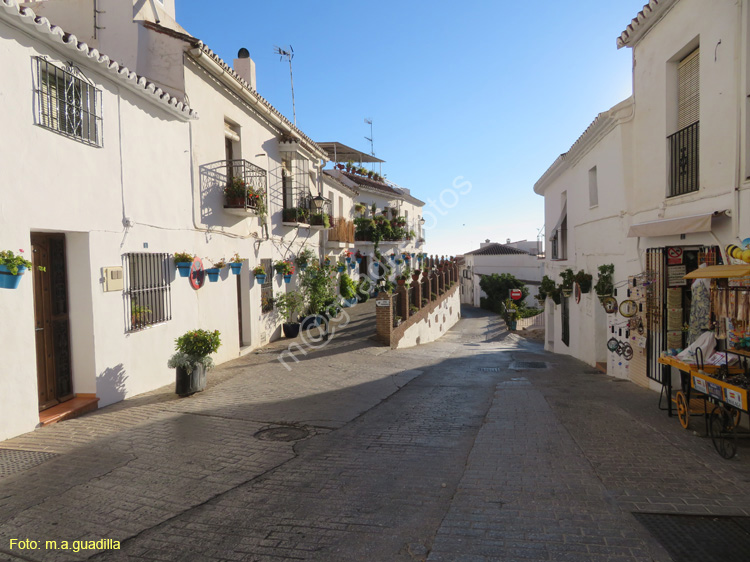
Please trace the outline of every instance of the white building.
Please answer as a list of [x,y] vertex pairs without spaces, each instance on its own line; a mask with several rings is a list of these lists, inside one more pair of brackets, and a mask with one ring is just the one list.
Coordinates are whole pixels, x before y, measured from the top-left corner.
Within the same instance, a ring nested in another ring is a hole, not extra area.
[[[610,373],[658,388],[661,372],[656,362],[662,349],[683,346],[682,326],[689,318],[690,290],[681,277],[702,262],[726,262],[725,247],[750,236],[749,194],[750,162],[748,158],[748,83],[750,6],[747,1],[651,0],[617,39],[618,46],[633,49],[633,96],[598,117],[566,154],[562,155],[535,185],[535,192],[545,197],[548,275],[559,282],[560,269],[583,269],[596,277],[599,264],[615,264],[616,300],[635,300],[639,311],[631,320],[618,313],[606,315],[593,295],[574,303],[572,298],[556,307],[548,298],[547,347],[556,352],[569,353],[591,364],[606,361]],[[629,361],[605,349],[610,338],[629,343],[635,353]]]
[[464,262],[460,269],[461,287],[461,302],[479,307],[481,298],[487,295],[480,289],[480,282],[483,275],[500,274],[510,274],[526,285],[530,291],[525,303],[530,307],[537,306],[534,296],[537,292],[537,288],[542,279],[544,268],[544,262],[528,252],[510,245],[495,243],[486,240],[479,249],[463,254]]

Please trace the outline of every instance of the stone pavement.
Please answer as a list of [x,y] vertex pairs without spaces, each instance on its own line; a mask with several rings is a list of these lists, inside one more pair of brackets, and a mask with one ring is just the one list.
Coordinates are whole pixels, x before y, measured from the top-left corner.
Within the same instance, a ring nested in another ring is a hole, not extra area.
[[[741,443],[737,460],[725,461],[715,453],[709,439],[692,434],[657,409],[658,394],[607,377],[568,357],[553,355],[507,331],[497,316],[466,308],[464,320],[438,342],[408,350],[391,350],[373,343],[372,302],[350,310],[351,322],[324,347],[302,355],[289,371],[275,359],[283,341],[215,369],[206,392],[180,400],[167,388],[131,399],[91,414],[0,443],[0,450],[18,457],[17,472],[0,479],[0,560],[430,560],[441,561],[540,560],[671,560],[665,551],[633,517],[632,512],[750,515],[750,443]],[[120,550],[63,550],[61,541],[112,539],[121,541]],[[305,430],[309,438],[289,442],[258,439],[265,428]],[[38,549],[10,548],[10,539],[41,540]]]

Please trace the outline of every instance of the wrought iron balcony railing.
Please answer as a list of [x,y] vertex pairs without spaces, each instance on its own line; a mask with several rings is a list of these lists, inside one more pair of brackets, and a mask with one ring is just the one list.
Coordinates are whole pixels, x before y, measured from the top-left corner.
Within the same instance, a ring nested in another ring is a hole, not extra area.
[[219,189],[223,192],[224,208],[230,212],[235,211],[239,214],[255,213],[261,215],[266,214],[267,204],[267,171],[245,160],[222,160],[201,167],[202,182],[215,189]]
[[670,144],[670,176],[669,197],[676,196],[699,190],[699,122],[695,122],[668,137]]

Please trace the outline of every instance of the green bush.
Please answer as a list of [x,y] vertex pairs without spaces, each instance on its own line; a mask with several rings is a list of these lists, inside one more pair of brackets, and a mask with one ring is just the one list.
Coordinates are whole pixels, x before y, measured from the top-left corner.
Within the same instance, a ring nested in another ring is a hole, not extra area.
[[357,286],[349,275],[343,273],[340,277],[339,286],[340,294],[342,298],[349,300],[357,296]]
[[187,332],[175,340],[176,344],[175,349],[180,352],[196,358],[204,357],[216,352],[221,345],[220,334],[218,330],[211,332],[205,330],[199,329]]

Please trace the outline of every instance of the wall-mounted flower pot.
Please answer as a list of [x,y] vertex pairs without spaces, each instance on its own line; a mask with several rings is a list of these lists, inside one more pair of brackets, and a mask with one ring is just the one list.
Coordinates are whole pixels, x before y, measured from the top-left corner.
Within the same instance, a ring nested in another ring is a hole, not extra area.
[[0,288],[11,289],[15,289],[19,286],[21,278],[26,270],[26,266],[18,266],[18,275],[13,275],[6,266],[0,264]]
[[359,265],[361,263],[362,259],[363,258],[358,257],[357,259],[356,257],[356,261]]
[[343,273],[345,269],[346,268],[342,265],[338,265],[340,266],[337,266],[337,270],[339,273]]
[[220,271],[222,271],[218,268],[210,268],[205,270],[206,274],[208,275],[210,283],[211,282],[217,282],[219,279]]
[[561,291],[563,297],[568,298],[572,295],[573,291],[573,289],[571,288],[562,288]]
[[267,275],[266,277],[265,273],[264,275],[255,275],[255,280],[256,278],[257,283],[261,284],[265,284]]
[[289,283],[291,282],[292,275],[290,274],[284,274],[283,279],[284,277],[284,282],[288,284]]
[[236,275],[240,275],[242,267],[242,263],[230,263],[229,265],[231,269],[232,274]]
[[175,264],[178,270],[180,277],[190,277],[190,270],[193,262],[178,262]]
[[346,263],[348,264],[351,263],[352,259],[351,261],[351,257],[347,257],[346,259]]

